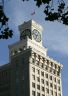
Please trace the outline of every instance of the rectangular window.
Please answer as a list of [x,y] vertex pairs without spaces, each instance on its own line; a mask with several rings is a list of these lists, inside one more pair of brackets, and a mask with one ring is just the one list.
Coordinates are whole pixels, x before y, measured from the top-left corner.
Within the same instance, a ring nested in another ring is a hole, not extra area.
[[40,96],[40,94],[41,93],[37,92],[37,96]]
[[50,76],[50,80],[52,80],[52,76]]
[[50,94],[53,95],[53,90],[50,90]]
[[56,74],[56,70],[53,70],[53,74]]
[[33,67],[32,66],[32,71],[35,72],[35,68]]
[[61,96],[60,92],[58,95],[59,96]]
[[55,92],[55,96],[57,96],[57,92]]
[[57,65],[55,63],[54,67],[55,65],[55,69],[57,69]]
[[57,76],[60,76],[60,72],[58,70],[57,72]]
[[52,68],[49,68],[49,72],[52,72]]
[[59,85],[58,88],[59,92],[61,90]]
[[32,87],[35,88],[35,83],[32,82]]
[[37,85],[37,89],[40,90],[40,85]]
[[38,77],[37,76],[37,81],[40,82],[40,78]]
[[47,87],[46,89],[46,93],[49,93],[49,89]]
[[44,84],[44,79],[41,79],[41,83]]
[[53,85],[54,84],[50,83],[50,87],[53,87]]
[[44,87],[42,85],[42,91],[45,91]]
[[41,71],[41,76],[44,76],[44,72]]
[[54,82],[56,82],[56,76],[54,79]]
[[37,70],[37,74],[40,74],[40,70],[38,68]]
[[41,68],[44,68],[44,64],[42,62],[41,64]]
[[35,59],[33,57],[32,59],[32,63],[35,63]]
[[32,96],[35,96],[35,91],[32,91]]
[[49,84],[47,80],[46,83],[47,87]]
[[58,86],[54,85],[54,89],[57,89],[57,87]]
[[45,77],[48,78],[48,74],[45,74]]
[[46,64],[45,66],[45,70],[48,70],[48,66]]
[[42,96],[45,96],[43,93]]
[[32,79],[35,80],[35,75],[32,75]]
[[58,84],[60,84],[60,80],[58,78]]

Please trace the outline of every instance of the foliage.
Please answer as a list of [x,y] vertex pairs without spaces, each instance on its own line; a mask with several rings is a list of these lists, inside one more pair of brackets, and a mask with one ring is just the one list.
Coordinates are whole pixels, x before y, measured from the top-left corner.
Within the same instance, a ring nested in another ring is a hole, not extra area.
[[0,30],[1,34],[0,35],[0,39],[7,39],[12,37],[13,33],[13,31],[9,29],[8,24],[8,20],[9,20],[6,16],[4,12],[3,7],[4,6],[0,5]]
[[[45,20],[50,21],[55,21],[56,20],[63,23],[63,24],[68,25],[68,7],[66,7],[64,0],[57,0],[57,4],[55,1],[56,0],[33,0],[36,2],[36,6],[40,7],[43,3],[45,6],[44,12],[45,14]],[[56,4],[57,8],[56,10],[55,6]],[[22,0],[25,1],[30,1],[28,0]],[[54,4],[54,2],[55,2],[55,3]],[[54,6],[54,7],[53,8],[53,6]]]

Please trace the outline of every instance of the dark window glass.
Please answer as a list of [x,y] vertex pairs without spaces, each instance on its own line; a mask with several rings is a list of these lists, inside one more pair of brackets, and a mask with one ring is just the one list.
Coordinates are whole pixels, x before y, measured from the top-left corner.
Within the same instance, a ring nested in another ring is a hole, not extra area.
[[40,78],[38,77],[37,76],[37,81],[40,82]]
[[42,84],[44,84],[44,79],[41,79]]
[[44,64],[42,62],[41,64],[41,68],[44,68]]
[[35,63],[35,59],[33,57],[32,59],[32,63]]
[[49,93],[49,89],[47,88],[46,87],[46,92]]
[[35,72],[35,68],[33,67],[32,66],[32,71]]
[[41,93],[37,92],[37,96],[40,96],[40,94]]
[[32,91],[32,96],[35,96],[35,91]]
[[59,86],[58,88],[59,92],[61,90]]
[[50,76],[50,80],[52,80],[52,76]]
[[37,69],[37,74],[40,74],[40,70]]
[[44,72],[41,71],[41,76],[44,76]]
[[44,91],[44,87],[42,87],[42,91]]
[[40,85],[37,85],[37,89],[40,90]]
[[35,83],[32,82],[32,87],[35,88]]
[[50,83],[50,87],[53,87],[53,85],[54,84]]
[[33,80],[35,80],[35,75],[32,75]]
[[57,89],[57,87],[58,86],[54,85],[54,89]]
[[48,74],[45,74],[46,78],[48,78]]
[[56,81],[56,76],[54,79],[55,83]]
[[47,80],[46,83],[47,87],[49,84]]
[[60,84],[60,80],[58,80],[58,84]]

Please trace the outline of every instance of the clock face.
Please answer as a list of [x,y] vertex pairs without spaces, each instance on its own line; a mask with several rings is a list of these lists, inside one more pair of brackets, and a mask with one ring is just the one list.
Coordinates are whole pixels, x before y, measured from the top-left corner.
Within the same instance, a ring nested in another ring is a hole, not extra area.
[[26,38],[28,36],[30,39],[31,35],[31,30],[29,29],[25,29],[21,34],[20,38],[21,40]]
[[32,33],[33,35],[33,37],[37,42],[41,42],[41,35],[39,31],[35,29],[34,29]]

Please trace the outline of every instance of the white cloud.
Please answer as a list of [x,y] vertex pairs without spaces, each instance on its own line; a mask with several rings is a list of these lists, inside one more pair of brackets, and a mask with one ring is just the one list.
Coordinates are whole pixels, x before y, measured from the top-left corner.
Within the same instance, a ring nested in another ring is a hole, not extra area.
[[[65,54],[68,54],[68,30],[67,26],[61,25],[62,24],[58,25],[60,24],[55,24],[58,26],[53,26],[55,25],[51,26],[51,29],[50,26],[48,30],[46,27],[44,34],[45,33],[43,36],[43,42],[44,46],[48,47],[48,49],[50,49],[61,52]],[[49,25],[49,24],[48,23],[48,25]]]

